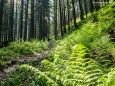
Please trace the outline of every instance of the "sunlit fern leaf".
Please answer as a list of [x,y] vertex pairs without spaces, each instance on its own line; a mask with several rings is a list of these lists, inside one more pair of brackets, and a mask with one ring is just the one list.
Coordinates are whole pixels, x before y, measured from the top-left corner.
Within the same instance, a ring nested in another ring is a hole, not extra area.
[[73,47],[73,51],[71,55],[71,57],[90,57],[90,53],[89,49],[82,44],[78,44]]
[[48,60],[43,60],[42,63],[42,71],[53,71],[57,70],[57,69],[53,63]]
[[42,65],[45,67],[42,69],[43,72],[57,83],[58,83],[59,86],[63,86],[62,82],[61,82],[63,79],[62,71],[64,71],[65,60],[61,59],[58,58],[58,59],[55,60],[57,61],[51,62],[47,60],[42,61]]

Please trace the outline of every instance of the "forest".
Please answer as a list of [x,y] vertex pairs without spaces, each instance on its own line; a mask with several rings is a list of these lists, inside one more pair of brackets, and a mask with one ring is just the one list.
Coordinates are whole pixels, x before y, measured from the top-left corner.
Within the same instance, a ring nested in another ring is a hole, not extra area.
[[115,0],[0,0],[0,86],[115,86]]

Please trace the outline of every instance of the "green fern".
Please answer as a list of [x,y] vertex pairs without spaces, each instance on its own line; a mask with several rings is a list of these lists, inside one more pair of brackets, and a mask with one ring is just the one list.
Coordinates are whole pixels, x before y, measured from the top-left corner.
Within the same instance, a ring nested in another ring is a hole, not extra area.
[[84,58],[70,57],[70,58],[67,64],[67,70],[66,70],[63,72],[65,76],[64,75],[65,79],[63,82],[64,86],[69,86],[71,83],[71,86],[78,86],[76,85],[81,86],[88,86],[92,85],[93,86],[97,84],[97,81],[103,73],[100,66],[99,67],[98,63],[89,58]]
[[[72,54],[70,58],[68,60],[64,60],[57,57],[54,58],[57,58],[53,61],[55,62],[50,62],[46,60],[41,63],[44,65],[45,65],[46,75],[47,75],[51,78],[53,78],[56,82],[59,81],[60,81],[60,85],[61,84],[64,86],[88,86],[93,85],[91,86],[97,85],[98,81],[98,80],[103,74],[103,72],[101,68],[98,63],[90,58],[85,57],[88,56],[90,56],[89,53],[88,47],[87,49],[84,45],[78,44],[80,45],[74,46],[73,50],[74,49]],[[84,57],[86,58],[83,58]]]
[[108,74],[104,74],[98,81],[99,82],[98,86],[115,86],[115,68],[112,68]]
[[48,86],[58,86],[58,84],[47,76],[42,72],[31,66],[26,65],[22,65],[21,67],[20,65],[20,68],[23,72],[25,70],[29,76],[31,73],[37,82],[38,80],[38,84],[41,86],[47,85]]
[[74,50],[71,55],[73,57],[90,57],[90,53],[89,49],[82,44],[78,44],[73,47]]
[[9,86],[10,83],[12,86],[18,86],[16,85],[20,86],[24,86],[22,85],[29,86],[37,86],[35,85],[42,86],[58,86],[58,85],[55,81],[50,78],[44,73],[34,67],[27,65],[21,65],[18,70],[19,71],[14,72],[10,75],[8,80],[6,80],[6,82],[2,85],[5,86]]

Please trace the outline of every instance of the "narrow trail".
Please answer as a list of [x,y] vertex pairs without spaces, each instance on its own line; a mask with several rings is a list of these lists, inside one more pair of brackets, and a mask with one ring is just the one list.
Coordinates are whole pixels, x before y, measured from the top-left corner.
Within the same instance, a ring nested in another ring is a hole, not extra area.
[[18,66],[22,64],[27,64],[31,62],[40,62],[46,58],[43,57],[47,56],[50,51],[50,49],[46,50],[41,52],[42,53],[37,53],[33,55],[26,55],[18,57],[16,57],[16,63],[14,64],[9,65],[7,68],[3,68],[0,72],[0,81],[6,80],[7,78],[8,73],[13,72],[11,71],[16,71]]

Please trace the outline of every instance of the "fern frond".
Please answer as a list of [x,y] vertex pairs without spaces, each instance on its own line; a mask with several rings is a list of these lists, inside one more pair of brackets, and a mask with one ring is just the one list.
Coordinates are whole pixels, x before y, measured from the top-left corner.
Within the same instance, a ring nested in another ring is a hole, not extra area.
[[108,74],[104,74],[99,80],[99,82],[98,86],[115,86],[115,68],[112,68]]
[[40,86],[45,86],[43,85],[52,86],[58,86],[58,84],[53,80],[46,75],[44,73],[33,67],[28,65],[22,65],[21,67],[20,65],[20,70],[25,71],[28,75],[32,74],[32,75],[36,81],[37,81]]

